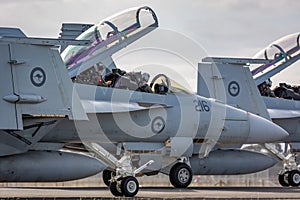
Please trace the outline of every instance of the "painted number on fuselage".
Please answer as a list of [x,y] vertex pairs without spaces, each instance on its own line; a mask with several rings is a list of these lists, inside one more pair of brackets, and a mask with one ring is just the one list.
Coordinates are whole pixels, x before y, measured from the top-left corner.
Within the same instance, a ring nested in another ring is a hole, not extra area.
[[207,102],[203,100],[195,100],[193,101],[195,104],[195,110],[201,112],[209,112],[210,110],[210,108]]

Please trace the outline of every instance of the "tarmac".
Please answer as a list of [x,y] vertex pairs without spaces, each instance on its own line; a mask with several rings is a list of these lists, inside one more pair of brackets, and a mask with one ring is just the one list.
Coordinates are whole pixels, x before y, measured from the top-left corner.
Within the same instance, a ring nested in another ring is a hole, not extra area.
[[[186,189],[177,189],[170,187],[141,187],[138,193],[134,199],[300,199],[300,188],[293,188],[289,187],[285,188],[281,187],[190,187]],[[87,199],[115,199],[114,197],[106,187],[55,187],[0,187],[0,199],[50,199],[78,199],[82,200]]]

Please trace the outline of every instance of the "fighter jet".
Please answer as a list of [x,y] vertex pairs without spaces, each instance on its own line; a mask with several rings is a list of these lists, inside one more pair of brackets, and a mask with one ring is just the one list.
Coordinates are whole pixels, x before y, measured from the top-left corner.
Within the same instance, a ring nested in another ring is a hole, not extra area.
[[[256,172],[272,166],[276,161],[271,157],[258,153],[237,149],[222,149],[221,146],[272,142],[279,141],[288,136],[285,130],[265,118],[228,105],[218,100],[197,95],[177,83],[161,71],[152,79],[146,89],[144,83],[149,77],[146,72],[126,72],[115,65],[112,55],[158,28],[158,18],[150,7],[142,7],[127,10],[95,25],[84,25],[82,32],[76,39],[59,39],[29,38],[20,29],[0,28],[0,42],[2,81],[0,92],[1,97],[0,144],[0,181],[27,182],[67,181],[90,176],[103,171],[103,178],[113,195],[131,197],[138,193],[139,187],[137,177],[145,175],[151,176],[160,173],[168,174],[171,182],[175,187],[184,188],[191,183],[193,174],[239,174]],[[59,50],[60,45],[65,48],[60,57]],[[61,35],[75,32],[71,28]],[[238,87],[231,91],[237,93]]]
[[290,136],[284,139],[282,142],[286,143],[286,147],[290,147],[289,151],[279,152],[272,144],[267,144],[265,147],[275,154],[284,163],[282,169],[279,173],[278,178],[279,183],[283,186],[289,186],[298,187],[300,184],[300,166],[298,158],[299,153],[300,131],[299,127],[300,107],[300,95],[297,86],[291,86],[285,83],[281,83],[272,90],[266,92],[266,88],[272,87],[271,82],[271,78],[276,75],[280,76],[280,72],[294,66],[299,64],[300,54],[300,48],[299,44],[300,40],[300,33],[294,33],[281,38],[271,43],[268,47],[257,53],[255,57],[260,58],[264,58],[270,61],[269,63],[258,67],[251,71],[262,96],[272,120],[274,122],[286,130]]
[[[300,58],[299,33],[295,33],[284,37],[274,42],[257,54],[253,59],[237,58],[205,58],[199,66],[200,73],[209,73],[209,76],[214,76],[210,72],[212,68],[219,73],[219,78],[223,81],[225,88],[225,95],[221,97],[208,95],[208,89],[198,88],[198,93],[207,97],[213,97],[217,99],[226,101],[230,105],[234,106],[259,115],[271,120],[283,128],[289,133],[289,136],[280,141],[289,145],[290,147],[289,151],[281,152],[275,148],[275,144],[264,144],[263,146],[284,163],[283,167],[278,176],[279,183],[283,186],[291,186],[296,187],[300,185],[300,166],[297,158],[299,151],[300,132],[299,127],[300,106],[298,88],[290,86],[283,82],[273,90],[271,88],[271,78],[291,66],[295,65]],[[200,76],[198,85],[204,84]],[[236,74],[244,74],[244,77],[240,76],[236,78]],[[207,85],[213,84],[211,81]],[[235,74],[231,72],[235,70]],[[253,68],[250,71],[249,67]]]

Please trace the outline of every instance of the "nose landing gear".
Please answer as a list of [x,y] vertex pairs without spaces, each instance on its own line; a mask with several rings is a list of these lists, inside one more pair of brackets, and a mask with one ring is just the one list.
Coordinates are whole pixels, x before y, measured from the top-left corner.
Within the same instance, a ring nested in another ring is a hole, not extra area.
[[118,196],[133,197],[138,193],[139,189],[139,185],[138,181],[134,176],[144,169],[145,168],[150,165],[155,161],[151,160],[142,166],[140,168],[136,169],[132,166],[131,159],[130,157],[125,155],[122,159],[119,159],[123,162],[118,163],[121,165],[116,169],[116,173],[112,172],[110,174],[111,176],[110,180],[107,179],[109,176],[106,175],[110,173],[108,172],[104,172],[104,173],[108,173],[105,175],[103,174],[103,178],[104,182],[109,182],[109,188],[111,192],[114,196]]
[[154,163],[154,160],[150,160],[138,168],[135,167],[132,162],[132,155],[126,151],[124,154],[119,160],[112,154],[105,149],[100,145],[96,143],[85,143],[86,146],[95,153],[102,160],[106,162],[110,169],[114,169],[114,171],[108,170],[103,170],[103,179],[104,183],[108,186],[111,192],[114,196],[118,196],[133,197],[138,193],[139,188],[139,184],[135,176],[139,175],[142,171],[153,163]]
[[281,160],[283,161],[284,165],[283,164],[283,169],[279,172],[278,177],[279,184],[284,187],[290,187],[288,186],[297,187],[300,185],[300,164],[297,163],[297,156],[299,152],[292,146],[289,147],[291,147],[290,152],[286,155],[275,148],[274,144],[264,144],[264,147]]

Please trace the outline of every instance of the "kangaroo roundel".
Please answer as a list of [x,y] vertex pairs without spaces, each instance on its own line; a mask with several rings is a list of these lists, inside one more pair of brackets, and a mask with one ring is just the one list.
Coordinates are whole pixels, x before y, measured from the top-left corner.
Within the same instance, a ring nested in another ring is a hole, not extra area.
[[43,69],[39,67],[35,67],[31,72],[30,75],[30,79],[33,85],[37,87],[41,87],[45,83],[46,79],[46,75]]
[[240,91],[240,87],[238,83],[235,81],[231,81],[228,86],[228,91],[231,96],[236,96],[238,95]]

